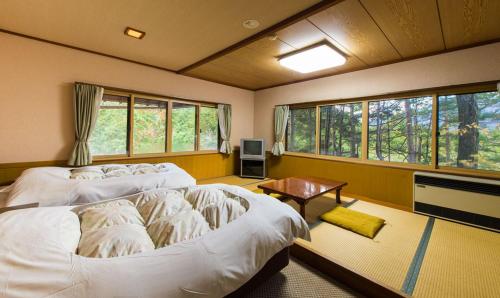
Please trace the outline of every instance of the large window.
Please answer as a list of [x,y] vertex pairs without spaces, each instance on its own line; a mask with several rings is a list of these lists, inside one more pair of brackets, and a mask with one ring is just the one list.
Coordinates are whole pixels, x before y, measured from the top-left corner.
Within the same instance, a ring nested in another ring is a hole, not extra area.
[[89,142],[92,155],[99,157],[124,156],[136,156],[146,154],[164,155],[173,152],[217,151],[219,142],[218,116],[217,109],[215,104],[179,100],[146,95],[105,90],[98,114],[96,125]]
[[362,109],[362,103],[354,103],[320,106],[320,154],[347,157],[360,157]]
[[93,155],[114,155],[127,154],[128,114],[129,97],[104,94],[100,107],[95,127],[90,140],[90,149]]
[[196,106],[189,104],[174,102],[172,112],[172,151],[175,152],[187,151],[191,151],[195,150],[196,142]]
[[369,126],[368,159],[425,164],[431,164],[432,120],[432,96],[426,96],[424,97],[410,98],[404,99],[375,101],[369,103]]
[[316,149],[316,108],[308,108],[290,109],[287,131],[287,151],[296,152],[315,153]]
[[200,109],[200,150],[218,150],[218,121],[217,108],[213,107],[201,106]]
[[134,121],[133,129],[134,133],[133,150],[134,154],[157,153],[161,153],[166,151],[167,116],[167,102],[140,98],[135,98],[133,111],[134,115],[133,119]]
[[500,171],[500,97],[498,92],[482,92],[480,93],[475,93],[439,96],[439,112],[438,116],[439,128],[438,148],[439,156],[439,165],[442,166]]

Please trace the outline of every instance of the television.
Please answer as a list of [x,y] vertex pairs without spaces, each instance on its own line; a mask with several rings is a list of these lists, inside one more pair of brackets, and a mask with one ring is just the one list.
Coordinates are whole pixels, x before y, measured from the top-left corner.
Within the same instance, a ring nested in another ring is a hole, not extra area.
[[243,159],[265,159],[265,153],[264,140],[262,139],[241,139],[240,144],[240,158]]

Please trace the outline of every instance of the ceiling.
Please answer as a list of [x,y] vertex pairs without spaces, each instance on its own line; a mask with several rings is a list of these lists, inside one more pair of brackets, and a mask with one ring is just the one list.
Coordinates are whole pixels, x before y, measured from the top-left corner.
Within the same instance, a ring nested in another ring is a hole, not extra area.
[[[319,0],[197,0],[30,0],[0,0],[0,28],[6,30],[123,58],[157,66],[175,71],[219,51],[317,3]],[[138,40],[124,36],[123,31],[128,26],[147,32],[143,40]],[[242,22],[248,19],[258,19],[261,25],[256,29],[250,30],[243,27]]]
[[[323,1],[301,0],[213,0],[209,1],[189,0],[89,0],[85,1],[53,0],[49,1],[31,0],[1,0],[0,5],[0,29],[22,34],[171,70],[186,75],[253,90],[362,69],[496,41],[500,41],[500,0],[351,0]],[[343,66],[307,74],[298,73],[279,66],[276,57],[323,40],[327,40],[348,56],[347,63]],[[146,37],[142,41],[126,37],[122,32],[127,25],[146,32]],[[241,24],[245,19],[257,19],[262,25],[254,30],[244,29]],[[275,32],[277,37],[273,39],[268,36]]]

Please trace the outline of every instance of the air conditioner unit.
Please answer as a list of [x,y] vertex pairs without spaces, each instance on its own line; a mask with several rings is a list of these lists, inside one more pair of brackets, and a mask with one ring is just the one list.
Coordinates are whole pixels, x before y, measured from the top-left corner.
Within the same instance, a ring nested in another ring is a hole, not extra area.
[[485,179],[419,172],[414,172],[414,212],[455,221],[481,227],[492,230],[500,231],[500,181]]

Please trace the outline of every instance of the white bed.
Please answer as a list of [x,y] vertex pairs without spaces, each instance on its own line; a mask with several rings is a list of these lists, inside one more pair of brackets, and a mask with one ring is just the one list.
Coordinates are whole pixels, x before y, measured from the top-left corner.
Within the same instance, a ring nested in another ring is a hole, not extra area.
[[10,186],[2,191],[3,195],[8,192],[5,199],[0,200],[0,207],[6,207],[33,203],[37,203],[41,206],[65,206],[88,203],[131,194],[158,188],[183,187],[197,184],[196,180],[184,170],[171,163],[153,164],[133,164],[127,165],[111,164],[78,168],[48,167],[42,167],[25,170],[17,180]]
[[[252,278],[272,256],[291,245],[296,236],[309,240],[309,232],[306,222],[291,207],[265,195],[256,194],[240,187],[217,184],[204,186],[193,186],[180,191],[188,192],[218,189],[238,200],[247,209],[239,217],[196,238],[138,254],[108,258],[91,258],[77,255],[74,250],[80,236],[80,227],[77,215],[95,205],[48,207],[15,210],[0,214],[0,297],[215,297],[221,297],[231,293]],[[132,201],[138,200],[144,193],[121,198]],[[151,194],[160,190],[145,192]]]

